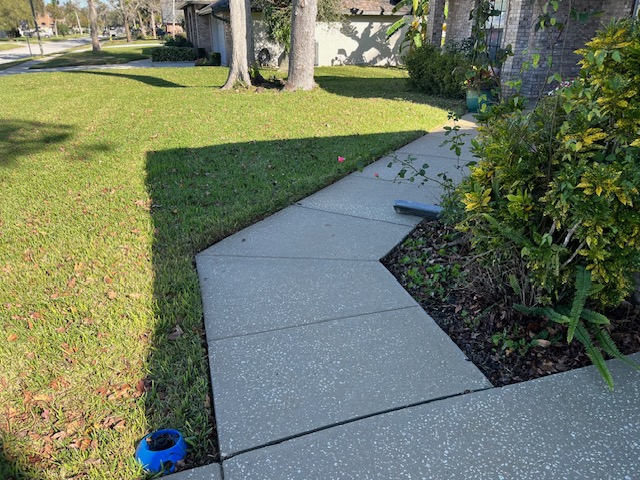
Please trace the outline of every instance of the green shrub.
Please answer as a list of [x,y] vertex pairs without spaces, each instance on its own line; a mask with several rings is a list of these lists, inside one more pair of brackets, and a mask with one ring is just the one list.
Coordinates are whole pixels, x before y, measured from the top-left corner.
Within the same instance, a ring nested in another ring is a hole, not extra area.
[[562,85],[530,111],[524,111],[517,97],[492,109],[485,115],[478,137],[473,143],[473,151],[480,159],[468,178],[460,184],[457,192],[465,207],[464,217],[457,227],[471,234],[472,243],[492,279],[508,287],[502,293],[513,294],[521,312],[541,315],[567,328],[567,343],[577,338],[611,389],[614,383],[604,360],[604,353],[625,360],[617,349],[607,330],[608,318],[592,310],[618,305],[635,287],[634,274],[640,270],[640,215],[638,211],[640,175],[640,28],[632,19],[610,25],[578,52],[582,56],[580,77],[568,83],[555,73],[548,82],[558,81]]
[[196,49],[189,47],[183,47],[166,46],[162,47],[158,47],[151,49],[151,58],[153,62],[195,61],[196,59]]
[[198,57],[195,62],[195,66],[221,66],[221,54],[218,52],[211,52],[207,57],[206,53],[203,57]]
[[65,36],[70,35],[71,31],[70,27],[62,23],[58,23],[57,26],[57,34],[61,36]]
[[[633,274],[640,270],[640,216],[638,212],[638,194],[640,190],[640,107],[637,99],[640,91],[640,30],[636,23],[625,21],[609,26],[579,52],[582,56],[580,78],[538,103],[532,111],[496,109],[479,129],[480,133],[472,148],[480,160],[458,192],[465,206],[465,217],[459,227],[471,232],[475,247],[484,252],[492,252],[490,268],[520,292],[521,302],[531,305],[547,305],[567,302],[573,294],[572,279],[577,267],[585,267],[590,273],[594,287],[589,296],[597,308],[616,305],[626,297],[634,286]],[[525,271],[525,275],[514,278],[514,271]]]
[[166,36],[165,46],[172,47],[193,47],[193,44],[189,41],[188,41],[186,37],[182,35],[177,35],[174,37],[170,36]]
[[468,61],[462,53],[443,52],[438,48],[429,43],[407,54],[405,61],[409,75],[409,85],[429,95],[439,95],[451,98],[464,98],[464,90],[465,73],[468,68]]

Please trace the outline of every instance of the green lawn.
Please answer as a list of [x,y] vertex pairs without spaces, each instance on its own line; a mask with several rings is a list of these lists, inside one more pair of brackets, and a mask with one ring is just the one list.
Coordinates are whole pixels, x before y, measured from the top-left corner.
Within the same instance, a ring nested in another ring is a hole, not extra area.
[[[103,47],[100,52],[87,51],[66,53],[44,61],[29,68],[33,69],[38,69],[63,67],[120,64],[127,63],[136,60],[150,58],[150,50],[155,47],[141,47],[114,48]],[[87,47],[78,47],[82,49]]]
[[0,51],[4,51],[11,50],[22,47],[24,45],[12,42],[10,43],[0,43]]
[[[133,479],[143,477],[133,458],[136,442],[145,434],[160,427],[179,428],[190,442],[189,465],[211,462],[215,453],[204,332],[194,254],[224,237],[338,179],[361,163],[371,162],[445,121],[447,104],[406,90],[404,70],[339,67],[317,69],[318,89],[311,92],[280,93],[275,90],[223,92],[218,89],[226,80],[225,68],[158,69],[17,75],[0,78],[0,279],[0,319],[3,337],[0,352],[0,478],[53,478]],[[184,333],[174,340],[167,337],[178,324]],[[336,161],[339,155],[348,159],[342,165]]]

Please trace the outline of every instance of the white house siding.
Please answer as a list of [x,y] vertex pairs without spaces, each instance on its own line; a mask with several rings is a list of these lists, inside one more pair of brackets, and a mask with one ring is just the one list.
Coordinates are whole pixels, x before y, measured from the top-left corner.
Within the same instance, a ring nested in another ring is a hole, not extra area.
[[[316,26],[316,65],[323,66],[350,64],[364,64],[378,66],[395,65],[402,64],[399,47],[405,31],[398,32],[387,42],[386,31],[399,17],[385,16],[382,20],[380,15],[360,15],[348,17],[343,23],[334,23],[318,22]],[[206,17],[209,30],[207,46],[197,43],[210,51],[221,52],[222,65],[227,65],[231,49],[229,36],[224,34],[229,26],[210,15],[200,16],[203,21]],[[257,57],[262,49],[266,48],[270,55],[269,65],[277,67],[283,56],[283,47],[269,40],[264,23],[260,12],[252,12],[255,52]]]
[[324,66],[351,64],[363,64],[377,66],[396,65],[402,63],[399,48],[404,32],[398,32],[387,42],[386,37],[386,31],[399,17],[387,17],[382,20],[380,15],[349,16],[344,23],[317,23],[315,35],[316,39],[317,65]]

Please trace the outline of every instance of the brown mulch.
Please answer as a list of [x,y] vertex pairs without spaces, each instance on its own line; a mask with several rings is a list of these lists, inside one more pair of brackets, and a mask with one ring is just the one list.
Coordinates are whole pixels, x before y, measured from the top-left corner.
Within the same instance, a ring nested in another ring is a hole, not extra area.
[[[512,309],[507,299],[493,298],[487,294],[479,295],[477,282],[470,286],[468,276],[464,276],[471,262],[468,246],[460,240],[460,234],[438,221],[423,221],[407,238],[420,241],[402,243],[381,260],[386,267],[489,380],[495,386],[503,386],[581,367],[591,364],[581,344],[574,340],[571,345],[566,345],[566,328],[539,317],[526,317]],[[626,355],[640,351],[640,309],[626,302],[615,310],[604,312],[611,321],[610,333],[622,353]],[[407,270],[413,266],[429,278],[428,266],[438,264],[445,267],[458,263],[463,266],[462,273],[457,280],[444,280],[445,288],[438,293],[433,294],[434,289],[416,286]],[[418,257],[428,258],[424,265],[419,266],[406,260]]]

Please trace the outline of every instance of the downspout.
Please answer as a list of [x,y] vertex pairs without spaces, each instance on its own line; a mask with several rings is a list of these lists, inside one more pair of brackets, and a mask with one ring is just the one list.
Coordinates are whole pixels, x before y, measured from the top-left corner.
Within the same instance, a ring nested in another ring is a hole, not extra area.
[[633,13],[633,18],[638,18],[640,7],[640,0],[635,0],[635,3]]

